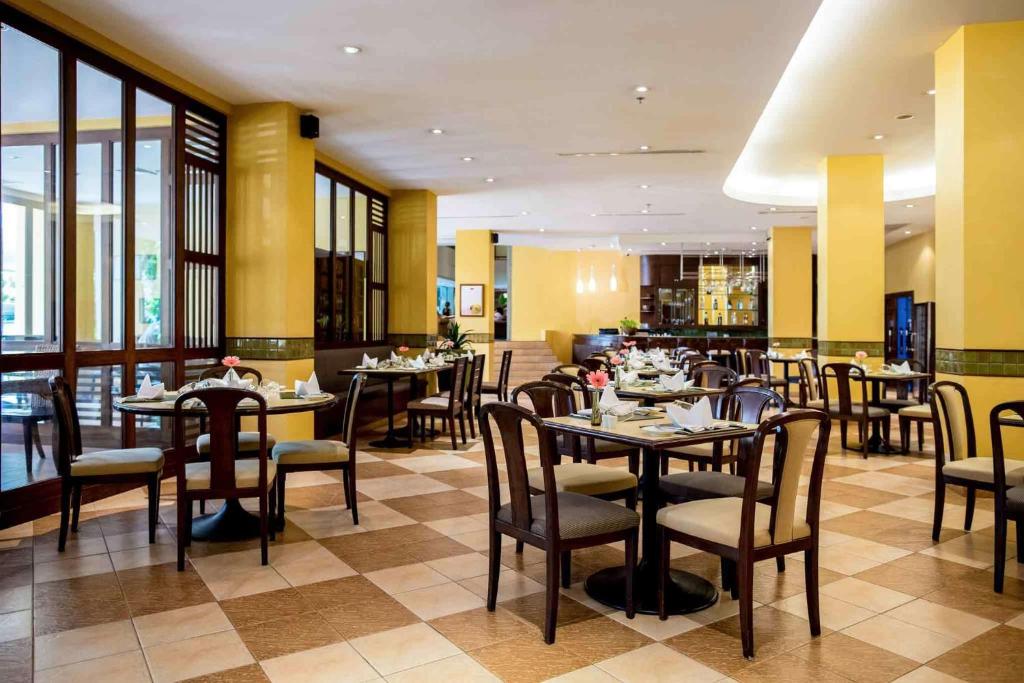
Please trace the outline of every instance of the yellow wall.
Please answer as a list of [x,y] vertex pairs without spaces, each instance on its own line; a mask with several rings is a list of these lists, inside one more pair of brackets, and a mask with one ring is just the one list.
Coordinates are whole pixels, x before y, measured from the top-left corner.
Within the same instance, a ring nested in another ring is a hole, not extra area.
[[[463,333],[486,335],[487,342],[473,342],[474,351],[487,355],[485,373],[489,373],[493,348],[494,322],[494,246],[491,241],[491,232],[487,230],[457,230],[456,234],[455,253],[455,319]],[[469,316],[462,316],[461,284],[483,284],[483,317]],[[436,288],[431,292],[436,306]],[[436,258],[436,247],[433,252]]]
[[389,332],[393,334],[437,334],[436,296],[437,254],[436,224],[437,218],[437,199],[435,194],[426,190],[403,190],[392,193],[389,208],[388,261]]
[[803,226],[790,227],[776,226],[771,228],[768,246],[768,336],[774,338],[810,338],[812,334],[812,228]]
[[935,232],[925,232],[886,247],[885,262],[885,293],[913,291],[915,303],[934,301],[936,284],[935,271]]
[[[600,327],[618,327],[621,319],[627,317],[640,322],[640,257],[609,251],[576,252],[577,264],[585,282],[589,280],[590,266],[594,266],[594,274],[597,284],[597,293],[587,291],[576,297],[576,326],[573,332],[596,334]],[[609,292],[609,281],[613,264],[615,265],[618,284],[617,292]],[[576,270],[569,273],[575,287]]]

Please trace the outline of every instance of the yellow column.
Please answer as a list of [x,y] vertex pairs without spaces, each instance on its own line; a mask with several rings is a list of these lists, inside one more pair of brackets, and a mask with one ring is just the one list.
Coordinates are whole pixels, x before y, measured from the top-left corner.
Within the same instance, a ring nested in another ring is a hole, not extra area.
[[[241,356],[244,364],[258,368],[266,378],[291,386],[295,379],[306,379],[313,370],[313,277],[314,142],[299,136],[299,110],[291,103],[269,103],[235,107],[229,124],[228,197],[226,324],[228,354]],[[271,418],[270,428],[278,439],[313,437],[313,415],[309,413]]]
[[[483,353],[487,355],[485,374],[489,373],[492,360],[494,333],[494,249],[491,239],[491,232],[487,230],[460,230],[456,232],[455,257],[456,305],[456,321],[463,331],[471,331],[470,338],[476,353]],[[465,284],[483,285],[482,316],[462,316],[463,305],[461,287]]]
[[[936,118],[936,288],[937,378],[958,381],[967,388],[972,403],[979,454],[990,454],[989,409],[998,402],[1024,398],[1024,322],[1020,300],[1024,279],[1019,258],[1024,248],[1024,216],[1020,209],[1020,195],[1024,182],[1024,62],[1024,21],[963,26],[935,54]],[[1010,444],[1009,457],[1022,457],[1020,448]],[[1019,439],[1021,430],[1003,430]]]
[[768,331],[770,344],[779,344],[778,351],[786,354],[797,353],[812,346],[812,228],[803,226],[789,227],[775,226],[770,229],[768,245]]
[[437,285],[437,199],[435,194],[427,190],[406,190],[393,193],[390,200],[388,255],[389,281],[389,335],[396,346],[404,344],[415,349],[433,345],[437,335],[436,289]]
[[885,261],[883,183],[883,159],[881,155],[828,156],[819,163],[818,238],[818,332],[820,362],[849,361],[858,350],[869,354],[869,366],[879,366],[884,360],[884,265]]

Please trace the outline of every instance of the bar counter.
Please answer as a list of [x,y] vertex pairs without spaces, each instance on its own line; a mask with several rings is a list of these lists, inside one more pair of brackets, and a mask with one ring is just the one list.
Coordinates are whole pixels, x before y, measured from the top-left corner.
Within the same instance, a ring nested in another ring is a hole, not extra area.
[[688,346],[706,354],[710,350],[721,350],[732,351],[743,348],[767,350],[768,338],[762,334],[748,332],[744,334],[731,334],[727,336],[707,334],[682,336],[653,334],[649,335],[577,334],[573,335],[573,362],[578,363],[583,359],[606,348],[621,348],[625,341],[636,341],[638,347],[642,350],[659,347],[669,350],[681,346]]

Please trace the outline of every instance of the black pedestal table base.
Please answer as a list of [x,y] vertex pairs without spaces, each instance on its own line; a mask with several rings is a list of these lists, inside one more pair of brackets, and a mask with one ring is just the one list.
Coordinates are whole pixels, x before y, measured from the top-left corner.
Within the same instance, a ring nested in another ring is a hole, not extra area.
[[[666,606],[669,614],[688,614],[708,608],[717,602],[719,594],[713,583],[691,573],[672,569],[667,584]],[[584,581],[584,589],[589,596],[601,603],[619,610],[625,610],[625,567],[609,567],[591,575]],[[657,592],[658,580],[656,568],[641,560],[634,580],[636,612],[644,614],[658,614]]]
[[[251,514],[243,508],[237,499],[225,501],[224,505],[215,513],[194,517],[192,523],[192,539],[200,541],[233,541],[246,540],[260,537],[260,525],[258,516]],[[268,518],[268,525],[272,523]]]

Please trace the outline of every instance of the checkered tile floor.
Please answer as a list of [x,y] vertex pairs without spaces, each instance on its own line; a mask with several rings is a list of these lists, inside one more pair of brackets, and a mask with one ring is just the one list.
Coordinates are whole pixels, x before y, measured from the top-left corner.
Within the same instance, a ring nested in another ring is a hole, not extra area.
[[[193,545],[185,573],[175,571],[174,482],[163,484],[158,545],[147,545],[144,491],[133,491],[86,507],[80,530],[63,554],[56,553],[56,517],[0,532],[0,680],[180,681],[483,681],[714,681],[718,680],[913,681],[1020,681],[1024,671],[1024,566],[1010,559],[1005,594],[992,593],[992,500],[980,498],[972,533],[963,533],[963,497],[947,492],[946,528],[938,545],[930,537],[934,475],[930,440],[922,457],[870,457],[841,451],[835,438],[825,474],[821,568],[822,637],[812,640],[807,629],[802,564],[793,557],[782,575],[772,562],[760,563],[755,578],[755,661],[741,658],[737,604],[725,596],[711,610],[663,622],[645,615],[631,621],[587,599],[579,582],[595,569],[622,562],[621,548],[606,546],[574,554],[573,588],[563,591],[556,645],[542,643],[544,557],[529,547],[521,557],[505,547],[497,612],[486,612],[486,483],[482,444],[476,440],[452,452],[441,439],[407,451],[364,450],[359,455],[360,527],[352,526],[337,476],[312,472],[288,476],[288,526],[271,548],[271,566],[260,567],[257,542]],[[718,559],[676,545],[672,564],[720,582]]]

